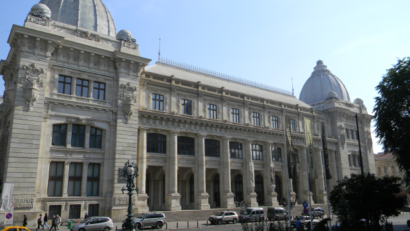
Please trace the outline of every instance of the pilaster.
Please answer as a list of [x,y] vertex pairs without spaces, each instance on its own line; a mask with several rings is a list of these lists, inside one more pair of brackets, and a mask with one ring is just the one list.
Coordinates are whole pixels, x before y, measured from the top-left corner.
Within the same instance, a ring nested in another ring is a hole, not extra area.
[[231,178],[230,157],[230,149],[229,145],[230,141],[230,137],[224,137],[223,140],[223,148],[221,156],[221,164],[222,168],[221,169],[222,175],[221,179],[222,189],[221,208],[232,208],[234,205],[234,194],[232,193],[231,186]]
[[146,193],[146,175],[147,163],[146,165],[147,159],[147,147],[146,149],[147,141],[147,128],[143,127],[139,127],[139,134],[138,163],[138,167],[139,173],[138,171],[139,176],[137,178],[137,183],[139,190],[139,192],[137,198],[137,211],[140,213],[149,212],[148,204],[148,196]]
[[196,172],[195,177],[196,175],[195,184],[197,185],[196,190],[197,188],[196,195],[196,208],[202,210],[206,210],[210,209],[210,206],[208,200],[209,196],[207,192],[206,191],[206,173],[205,152],[205,145],[204,143],[206,134],[199,134],[197,140],[197,149],[196,153],[197,155]]
[[264,145],[264,158],[265,162],[264,169],[264,183],[265,201],[265,205],[270,206],[279,206],[279,204],[277,200],[277,194],[275,191],[275,168],[271,153],[272,147],[270,142],[265,142]]
[[169,185],[168,183],[169,188],[167,196],[166,205],[166,209],[172,211],[177,211],[181,210],[180,200],[181,196],[178,192],[178,165],[177,146],[177,142],[178,132],[174,131],[170,133],[170,137],[171,145],[168,161],[168,169],[167,167],[169,178]]
[[[255,186],[254,184],[255,182],[255,174],[254,169],[250,168],[251,164],[253,164],[252,155],[252,151],[251,147],[252,143],[253,140],[247,140],[245,141],[244,154],[244,166],[243,170],[244,174],[244,180],[243,184],[244,188],[244,198],[245,204],[246,204],[251,207],[256,207],[258,206],[257,199],[257,195],[254,190]],[[253,181],[253,186],[252,184]]]
[[318,176],[318,177],[315,181],[316,186],[316,190],[317,196],[316,194],[317,203],[325,203],[327,199],[326,198],[326,193],[324,185],[325,184],[324,179],[323,165],[322,160],[321,149],[315,148],[316,164],[316,169]]

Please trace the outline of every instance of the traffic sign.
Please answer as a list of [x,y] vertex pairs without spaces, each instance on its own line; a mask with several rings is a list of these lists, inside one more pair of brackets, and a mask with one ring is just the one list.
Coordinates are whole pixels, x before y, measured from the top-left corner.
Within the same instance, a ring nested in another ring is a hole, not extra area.
[[303,202],[303,207],[306,208],[307,208],[308,205],[307,202]]
[[306,208],[304,208],[303,213],[306,215],[308,215],[308,209]]

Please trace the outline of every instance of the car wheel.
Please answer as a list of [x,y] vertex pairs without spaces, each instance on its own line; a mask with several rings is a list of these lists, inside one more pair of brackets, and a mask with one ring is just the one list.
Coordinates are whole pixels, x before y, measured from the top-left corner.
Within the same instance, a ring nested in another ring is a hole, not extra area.
[[139,222],[137,225],[138,230],[141,230],[142,228],[142,226]]
[[218,220],[217,223],[219,225],[223,224],[222,223],[222,220]]
[[110,231],[110,228],[109,227],[105,227],[104,230],[105,231]]
[[236,224],[237,223],[237,219],[233,219],[233,224]]
[[163,225],[163,223],[161,222],[157,222],[156,227],[156,229],[162,229]]
[[78,231],[85,231],[85,229],[81,229]]

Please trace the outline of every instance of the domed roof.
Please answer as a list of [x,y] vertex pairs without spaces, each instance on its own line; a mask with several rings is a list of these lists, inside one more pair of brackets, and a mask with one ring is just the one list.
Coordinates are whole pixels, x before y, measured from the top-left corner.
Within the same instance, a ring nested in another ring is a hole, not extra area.
[[116,30],[115,26],[114,21],[109,11],[106,7],[101,0],[72,0],[68,1],[60,0],[42,0],[39,2],[46,5],[50,8],[51,12],[51,20],[57,21],[103,34],[115,37],[116,35]]
[[118,32],[116,38],[118,39],[116,40],[121,40],[129,42],[134,42],[135,44],[136,40],[133,37],[132,33],[130,31],[126,30],[122,30]]
[[48,6],[44,4],[40,3],[36,4],[31,8],[30,14],[34,16],[40,17],[44,17],[49,18],[51,17],[51,12]]
[[330,91],[332,98],[337,98],[341,100],[350,102],[349,94],[346,88],[341,80],[330,72],[324,64],[322,60],[319,60],[310,77],[303,86],[299,99],[304,102],[308,104],[313,104],[313,103],[325,100],[330,97],[329,96]]

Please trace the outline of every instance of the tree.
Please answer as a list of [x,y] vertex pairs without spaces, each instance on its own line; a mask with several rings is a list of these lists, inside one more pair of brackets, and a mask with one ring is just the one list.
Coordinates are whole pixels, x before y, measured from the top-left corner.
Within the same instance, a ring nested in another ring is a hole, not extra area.
[[357,230],[363,230],[363,224],[360,220],[365,218],[369,220],[372,227],[370,230],[379,230],[379,222],[382,215],[387,217],[392,216],[396,216],[399,214],[399,210],[404,204],[404,198],[397,198],[394,193],[400,193],[400,185],[396,183],[401,179],[397,177],[389,177],[377,178],[372,173],[365,176],[359,175],[352,175],[350,179],[346,177],[335,186],[330,195],[330,201],[334,214],[338,215],[339,219],[346,230],[352,231],[358,228]]
[[385,151],[392,152],[400,169],[404,171],[404,182],[408,185],[410,185],[410,156],[408,151],[410,150],[410,58],[408,57],[397,61],[399,62],[393,66],[394,67],[387,70],[387,73],[376,88],[380,96],[376,97],[376,103],[374,108],[375,128],[376,134]]

